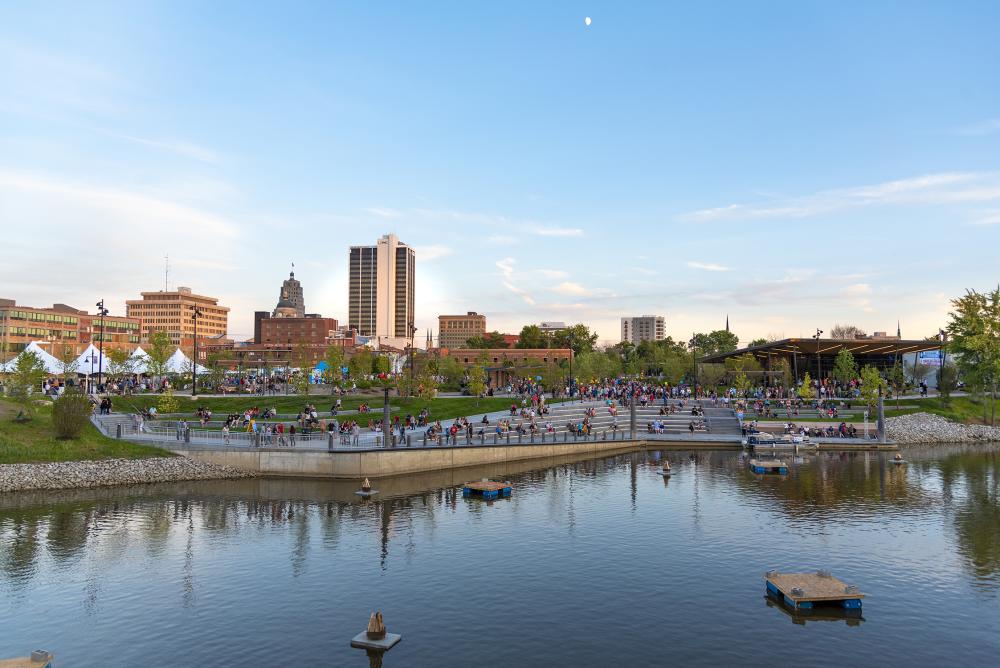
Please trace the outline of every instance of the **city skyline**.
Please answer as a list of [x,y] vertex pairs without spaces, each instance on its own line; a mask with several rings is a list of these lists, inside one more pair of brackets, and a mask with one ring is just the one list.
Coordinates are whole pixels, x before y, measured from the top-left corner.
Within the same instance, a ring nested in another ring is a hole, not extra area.
[[793,3],[727,8],[723,15],[699,7],[558,3],[463,8],[326,6],[289,12],[268,7],[234,20],[232,8],[169,4],[101,8],[60,2],[43,8],[7,6],[0,30],[0,86],[0,216],[12,258],[0,269],[1,293],[23,304],[91,304],[101,297],[122,316],[126,301],[163,285],[163,257],[170,255],[170,289],[185,285],[231,308],[230,332],[237,340],[253,336],[253,311],[273,308],[275,286],[293,260],[312,310],[347,323],[347,248],[393,232],[417,251],[416,328],[436,330],[437,315],[478,311],[501,333],[545,320],[586,323],[608,342],[618,340],[621,316],[662,312],[668,336],[687,341],[692,332],[722,329],[726,313],[742,342],[768,335],[805,336],[838,322],[894,332],[898,320],[906,339],[933,335],[946,321],[949,298],[996,283],[991,271],[1000,230],[1000,95],[992,68],[1000,53],[992,30],[1000,8],[980,7],[803,7]]

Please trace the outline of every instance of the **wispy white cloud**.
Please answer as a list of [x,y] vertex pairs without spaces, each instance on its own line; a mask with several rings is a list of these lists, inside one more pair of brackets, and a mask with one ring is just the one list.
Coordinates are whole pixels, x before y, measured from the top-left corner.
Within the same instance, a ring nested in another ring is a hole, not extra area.
[[452,255],[455,250],[451,247],[439,244],[425,246],[417,246],[414,250],[419,261],[426,262],[432,261]]
[[535,301],[531,295],[525,290],[517,286],[513,282],[515,277],[514,272],[515,259],[509,257],[497,261],[495,264],[500,270],[504,280],[502,282],[503,286],[509,291],[518,296],[529,305],[535,305]]
[[686,266],[696,269],[715,272],[723,272],[730,271],[732,268],[723,265],[712,263],[706,263],[695,261],[688,261]]
[[563,279],[569,276],[568,272],[562,270],[548,269],[536,269],[531,271],[544,278],[551,279]]
[[1000,118],[993,118],[959,127],[955,129],[955,134],[966,136],[983,136],[995,133],[1000,132]]
[[130,221],[143,221],[148,224],[161,224],[173,234],[188,233],[200,236],[217,236],[228,239],[237,236],[237,226],[224,217],[189,206],[172,201],[118,188],[87,184],[67,182],[38,175],[0,169],[0,188],[66,202],[74,206],[95,209],[117,220]]
[[979,226],[1000,225],[1000,209],[994,210],[986,210],[979,212],[978,217],[972,220],[969,224]]
[[568,282],[563,282],[549,289],[553,292],[565,295],[578,296],[588,295],[589,291],[581,285],[576,282]]
[[546,237],[581,237],[585,232],[579,228],[553,227],[532,227],[529,231],[534,235]]
[[519,240],[515,236],[495,234],[487,237],[487,243],[494,245],[513,245],[517,244]]
[[399,210],[387,207],[371,207],[364,209],[364,211],[378,217],[388,219],[395,219],[401,217],[403,214]]
[[775,219],[798,219],[827,214],[847,209],[877,205],[949,204],[1000,200],[1000,172],[979,172],[975,173],[940,173],[858,187],[821,191],[811,195],[759,204],[735,204],[690,212],[678,217],[683,222],[715,222]]
[[133,143],[158,150],[164,151],[203,162],[214,164],[220,162],[220,156],[212,150],[191,142],[183,141],[176,141],[156,140],[104,130],[99,130],[102,134]]

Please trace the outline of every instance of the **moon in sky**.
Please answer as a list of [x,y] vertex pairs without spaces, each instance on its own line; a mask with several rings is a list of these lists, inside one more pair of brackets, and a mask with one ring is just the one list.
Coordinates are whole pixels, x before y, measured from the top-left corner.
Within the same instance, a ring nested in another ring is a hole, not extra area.
[[589,17],[585,17],[584,21],[586,26],[590,26],[592,21],[591,22],[591,18],[588,16]]

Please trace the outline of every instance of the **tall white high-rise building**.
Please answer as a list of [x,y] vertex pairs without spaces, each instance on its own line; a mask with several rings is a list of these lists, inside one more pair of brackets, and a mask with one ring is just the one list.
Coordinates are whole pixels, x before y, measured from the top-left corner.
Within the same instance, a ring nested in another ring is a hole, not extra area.
[[665,327],[665,320],[664,316],[645,315],[636,317],[621,317],[621,341],[637,345],[644,341],[658,341],[666,338]]
[[414,298],[415,254],[412,248],[400,242],[394,233],[380,237],[375,246],[351,246],[349,260],[349,304],[348,325],[360,334],[381,339],[407,339],[410,335],[410,326],[414,321]]

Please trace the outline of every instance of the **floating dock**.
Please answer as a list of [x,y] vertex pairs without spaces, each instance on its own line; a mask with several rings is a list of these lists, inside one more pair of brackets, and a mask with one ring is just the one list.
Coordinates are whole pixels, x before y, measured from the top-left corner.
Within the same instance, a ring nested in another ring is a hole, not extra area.
[[0,659],[0,668],[52,668],[52,654],[43,650],[38,650],[28,657],[5,659]]
[[759,474],[775,473],[783,475],[788,474],[788,466],[784,461],[778,460],[749,459],[749,467],[752,472]]
[[809,610],[817,603],[837,605],[847,610],[861,610],[862,600],[865,596],[857,587],[847,584],[826,572],[818,571],[811,573],[781,573],[769,570],[765,575],[767,593],[783,599],[786,604],[796,610]]
[[483,498],[488,500],[497,498],[501,496],[505,498],[510,496],[512,491],[512,486],[510,482],[498,482],[483,480],[484,481],[466,483],[463,487],[463,497],[467,498],[474,495],[479,495]]

